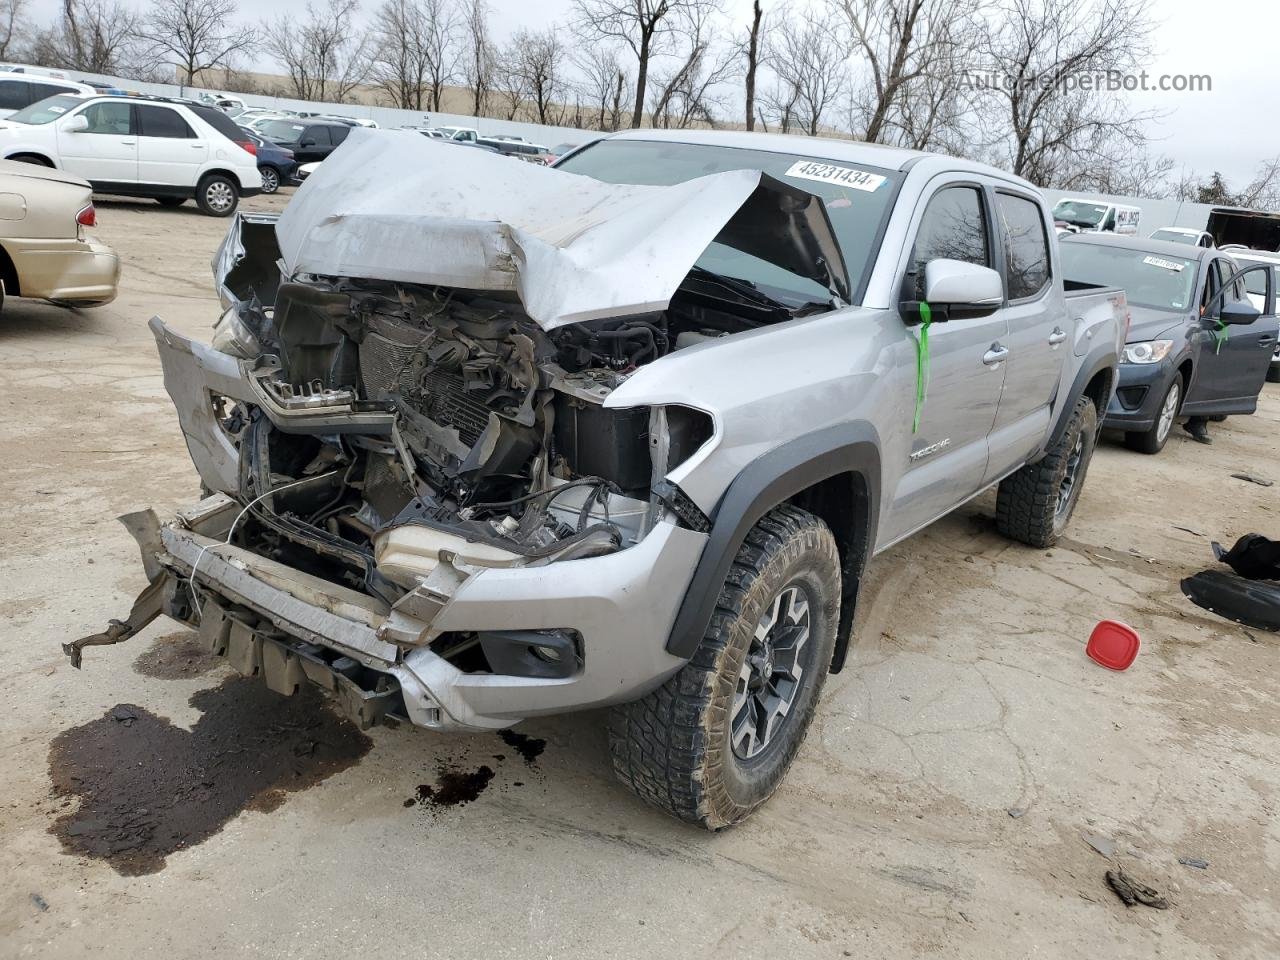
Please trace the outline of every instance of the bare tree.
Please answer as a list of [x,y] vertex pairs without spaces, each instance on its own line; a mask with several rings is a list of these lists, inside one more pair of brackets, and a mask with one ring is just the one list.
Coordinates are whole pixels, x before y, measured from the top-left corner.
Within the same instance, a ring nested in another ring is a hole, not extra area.
[[462,58],[461,75],[464,82],[471,90],[472,97],[473,115],[478,117],[485,111],[492,86],[496,55],[489,29],[489,11],[487,0],[469,0],[464,10],[461,29],[465,42],[465,51]]
[[699,120],[715,127],[715,110],[723,105],[722,98],[715,93],[734,72],[737,56],[734,51],[716,51],[715,39],[717,31],[712,21],[713,5],[682,8],[677,18],[675,36],[678,47],[667,70],[654,75],[656,90],[649,112],[653,125],[681,129]]
[[38,65],[56,66],[93,73],[117,74],[131,72],[140,59],[138,53],[139,15],[121,3],[104,0],[63,0],[60,15],[50,27],[36,38],[31,53],[32,61]]
[[637,66],[631,126],[637,129],[641,124],[645,105],[652,57],[665,51],[666,42],[677,26],[675,22],[678,15],[706,8],[718,9],[718,0],[574,0],[575,19],[573,28],[588,42],[605,39],[621,42],[636,56]]
[[613,130],[617,128],[617,122],[610,109],[611,104],[621,100],[621,87],[626,84],[626,73],[619,61],[617,49],[605,44],[588,45],[579,52],[574,62],[582,79],[578,85],[581,94],[586,97],[595,111],[595,116],[588,121],[598,130]]
[[421,111],[428,75],[428,66],[425,49],[425,12],[417,0],[387,0],[376,12],[373,18],[371,47],[375,51],[371,59],[370,80],[386,93],[395,107]]
[[1258,209],[1273,211],[1280,209],[1280,155],[1263,162],[1259,167],[1253,179],[1237,196],[1238,205]]
[[176,68],[183,83],[192,84],[199,73],[211,68],[224,65],[230,56],[248,51],[256,42],[257,36],[255,29],[233,23],[237,8],[235,0],[153,0],[142,22],[141,38],[147,45],[149,55],[154,61]]
[[553,27],[541,31],[519,30],[514,34],[511,45],[512,56],[507,66],[517,75],[525,96],[531,103],[537,123],[554,124],[561,121],[558,113],[559,103],[565,91],[566,85],[564,70],[567,54],[558,31]]
[[1145,123],[1153,114],[1132,112],[1119,96],[1096,89],[1084,89],[1081,78],[1133,71],[1150,53],[1151,24],[1146,0],[1004,0],[1004,19],[988,31],[982,46],[993,71],[989,91],[1003,115],[1009,138],[1007,165],[1013,172],[1043,186],[1059,184],[1114,149],[1118,140],[1131,149],[1146,147]]
[[358,30],[354,21],[358,6],[356,0],[329,0],[328,4],[318,9],[308,2],[306,19],[300,22],[293,18],[282,16],[264,26],[265,45],[268,52],[285,68],[289,93],[298,99],[318,101],[343,102],[357,86],[366,80],[370,71],[369,39],[367,34]]
[[779,89],[785,92],[781,98],[775,96],[775,103],[781,104],[780,123],[786,131],[794,119],[810,136],[817,135],[825,114],[841,95],[846,81],[840,50],[827,24],[806,15],[789,13],[779,21],[775,21],[769,33],[767,59],[779,82]]
[[746,65],[745,76],[745,126],[747,131],[753,131],[755,126],[756,84],[757,74],[760,58],[760,35],[763,13],[760,0],[753,0],[753,15],[748,34],[748,38],[745,50]]
[[28,0],[0,0],[0,59],[8,60],[14,56],[14,49],[28,33],[29,29],[25,14]]
[[514,40],[504,46],[499,52],[496,59],[494,85],[492,90],[493,98],[498,103],[500,115],[507,120],[514,120],[530,97],[526,82],[526,77],[520,65],[521,57]]

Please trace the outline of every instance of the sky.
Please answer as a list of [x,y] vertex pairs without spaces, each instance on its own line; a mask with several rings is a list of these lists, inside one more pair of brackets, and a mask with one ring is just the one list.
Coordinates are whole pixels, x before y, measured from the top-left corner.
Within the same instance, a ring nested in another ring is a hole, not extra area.
[[[1203,92],[1132,94],[1135,106],[1168,114],[1150,127],[1153,152],[1172,157],[1177,164],[1175,179],[1193,171],[1203,176],[1216,169],[1226,176],[1228,183],[1239,188],[1249,181],[1262,161],[1280,154],[1280,125],[1270,121],[1259,124],[1255,117],[1272,113],[1274,38],[1280,25],[1280,4],[1258,0],[1215,0],[1209,7],[1200,0],[1159,0],[1154,6],[1156,56],[1148,69],[1150,76],[1200,74],[1211,76],[1212,90]],[[572,0],[491,0],[493,29],[500,41],[521,27],[538,28],[569,18]],[[252,10],[255,18],[304,12],[307,0],[255,0],[241,3],[241,10]],[[59,0],[31,0],[31,16],[38,22],[49,22],[60,8]],[[741,24],[747,21],[752,0],[724,0],[726,13]],[[763,0],[766,14],[778,0]],[[367,7],[374,7],[378,0],[363,0]],[[146,5],[136,0],[125,0],[141,7]]]

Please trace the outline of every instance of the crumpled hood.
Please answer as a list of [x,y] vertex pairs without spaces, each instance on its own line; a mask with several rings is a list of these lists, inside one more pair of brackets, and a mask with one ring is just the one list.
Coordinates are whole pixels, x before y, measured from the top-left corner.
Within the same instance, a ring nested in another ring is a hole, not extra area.
[[585,320],[663,310],[697,259],[714,239],[815,280],[847,300],[848,276],[821,199],[755,171],[729,171],[666,187],[605,184],[590,178],[422,137],[419,133],[354,129],[344,143],[309,176],[279,219],[277,233],[286,275],[304,273],[516,292],[530,317],[546,330]]

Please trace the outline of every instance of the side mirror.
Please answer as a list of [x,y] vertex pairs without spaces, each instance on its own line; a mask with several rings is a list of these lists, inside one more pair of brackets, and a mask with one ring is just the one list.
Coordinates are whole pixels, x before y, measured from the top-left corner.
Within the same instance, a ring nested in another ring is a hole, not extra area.
[[[928,304],[932,318],[941,321],[968,316],[980,316],[998,309],[1004,302],[1003,282],[999,273],[993,269],[963,261],[941,258],[927,262],[925,269],[925,300]],[[909,323],[919,320],[921,309],[919,302],[906,302],[900,306]]]
[[300,142],[300,147],[312,147],[316,146],[316,141],[313,139],[305,139]]
[[88,130],[90,125],[88,119],[82,112],[71,117],[63,124],[62,129],[68,132],[83,132]]
[[1261,311],[1247,300],[1235,300],[1223,304],[1217,319],[1222,323],[1232,325],[1249,325],[1256,321],[1261,315]]

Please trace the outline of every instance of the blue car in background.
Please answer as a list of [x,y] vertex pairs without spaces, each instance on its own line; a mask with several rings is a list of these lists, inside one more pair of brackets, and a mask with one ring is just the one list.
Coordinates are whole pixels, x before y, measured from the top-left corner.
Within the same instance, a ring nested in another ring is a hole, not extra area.
[[240,128],[256,148],[257,165],[262,178],[262,193],[267,194],[276,192],[281,185],[287,185],[293,181],[297,168],[293,151],[279,146],[261,137],[250,128],[242,126]]

